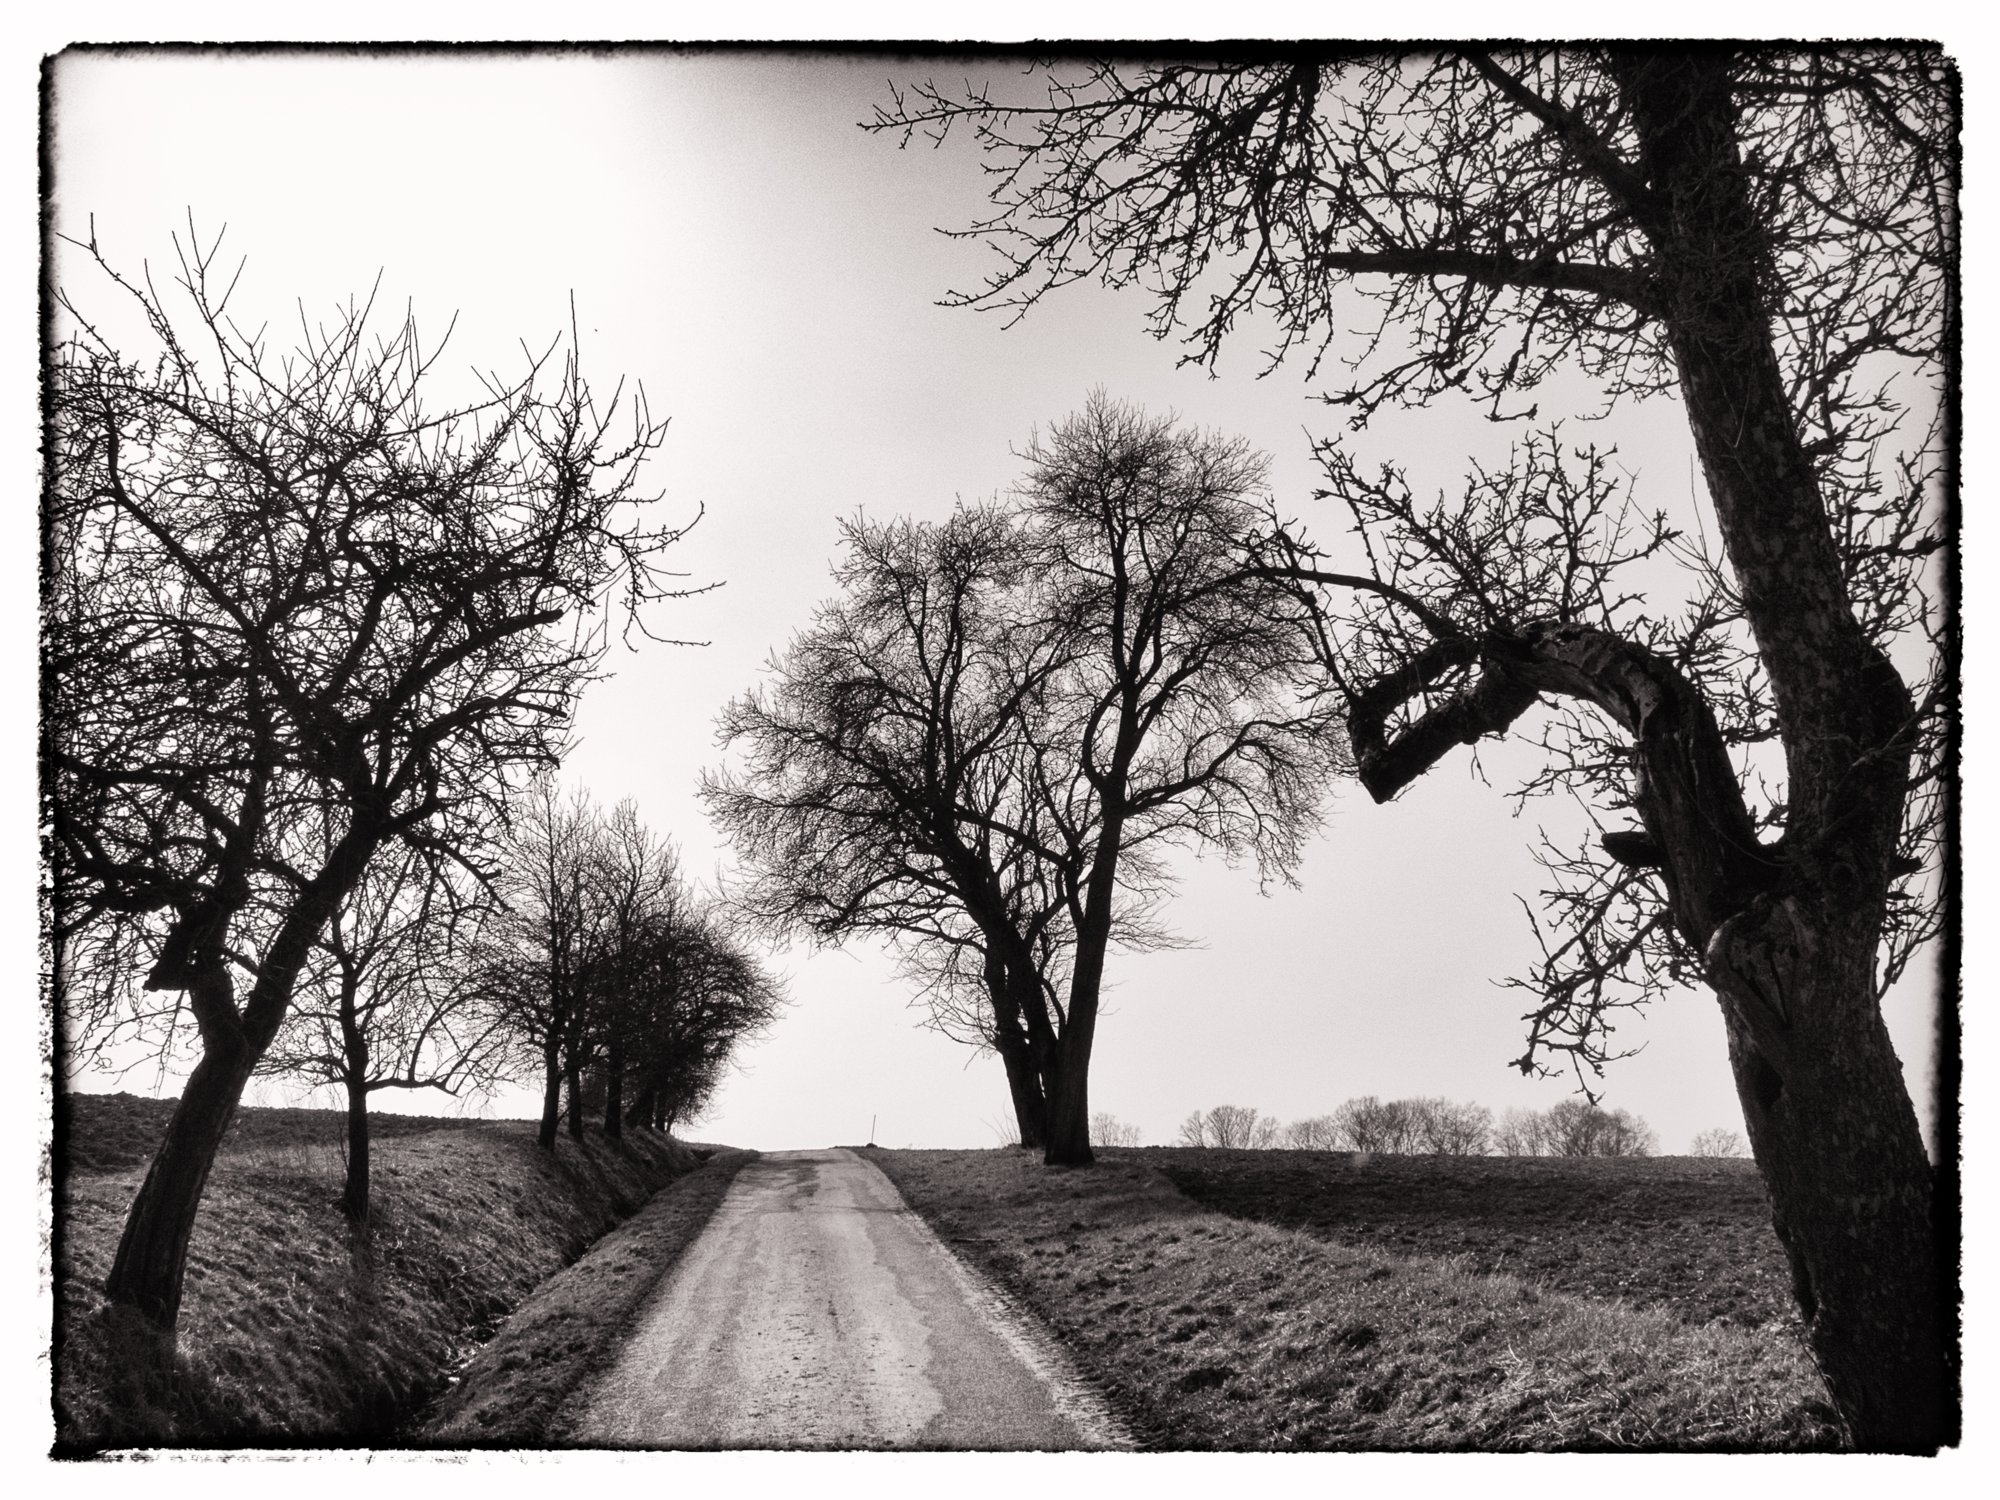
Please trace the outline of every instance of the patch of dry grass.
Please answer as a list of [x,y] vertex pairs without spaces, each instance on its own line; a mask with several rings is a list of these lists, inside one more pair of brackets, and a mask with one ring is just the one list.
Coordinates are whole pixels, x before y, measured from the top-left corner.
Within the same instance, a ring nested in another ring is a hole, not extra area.
[[640,1309],[709,1220],[742,1165],[756,1156],[756,1152],[722,1151],[697,1170],[663,1188],[644,1209],[535,1292],[475,1356],[419,1435],[423,1440],[451,1446],[527,1446],[562,1442],[561,1407],[586,1379],[602,1370],[631,1331]]
[[1027,1152],[871,1152],[920,1215],[1031,1307],[1151,1446],[1181,1449],[1799,1449],[1837,1446],[1833,1419],[1798,1341],[1715,1324],[1693,1328],[1670,1311],[1545,1289],[1517,1276],[1484,1273],[1464,1255],[1393,1254],[1375,1246],[1339,1243],[1202,1209],[1133,1153],[1115,1153],[1092,1169],[1046,1169]]
[[[688,1149],[641,1130],[616,1143],[593,1131],[582,1144],[563,1137],[553,1158],[536,1150],[531,1123],[437,1121],[426,1131],[404,1116],[375,1145],[371,1221],[365,1233],[353,1231],[337,1209],[343,1168],[336,1127],[297,1118],[333,1112],[273,1111],[291,1119],[258,1124],[259,1110],[244,1109],[212,1173],[190,1248],[175,1376],[169,1387],[135,1385],[130,1340],[99,1291],[145,1166],[93,1171],[69,1161],[57,1191],[55,1390],[58,1451],[75,1453],[130,1446],[384,1443],[443,1389],[449,1374],[529,1292],[697,1161]],[[134,1111],[122,1108],[113,1129],[92,1132],[85,1099],[71,1101],[68,1141],[125,1141]]]

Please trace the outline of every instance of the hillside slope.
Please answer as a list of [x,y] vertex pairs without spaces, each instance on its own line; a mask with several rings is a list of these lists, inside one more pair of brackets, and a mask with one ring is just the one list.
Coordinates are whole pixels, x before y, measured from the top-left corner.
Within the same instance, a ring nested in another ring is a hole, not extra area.
[[243,1109],[216,1163],[192,1240],[179,1340],[179,1371],[171,1389],[135,1386],[125,1338],[99,1292],[152,1147],[173,1101],[75,1095],[62,1103],[57,1150],[54,1341],[56,1445],[68,1454],[125,1446],[382,1444],[395,1441],[444,1389],[455,1369],[532,1290],[700,1161],[690,1148],[644,1130],[614,1142],[593,1129],[581,1143],[563,1136],[553,1157],[537,1151],[531,1124],[382,1116],[376,1142],[371,1222],[365,1235],[352,1231],[339,1213],[342,1116],[332,1111]]

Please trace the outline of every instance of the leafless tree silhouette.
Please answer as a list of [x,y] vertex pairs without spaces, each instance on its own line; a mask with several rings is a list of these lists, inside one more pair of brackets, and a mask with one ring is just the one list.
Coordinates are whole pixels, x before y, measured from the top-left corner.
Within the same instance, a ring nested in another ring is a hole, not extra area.
[[1276,874],[1288,871],[1314,821],[1316,795],[1339,753],[1323,717],[1298,703],[1301,651],[1293,590],[1239,560],[1260,515],[1253,497],[1263,466],[1240,442],[1198,434],[1099,397],[1024,452],[1029,471],[1013,505],[963,509],[947,525],[850,525],[842,594],[774,664],[774,687],[733,703],[721,722],[724,741],[746,751],[747,765],[704,782],[711,812],[756,875],[740,902],[765,925],[832,938],[863,927],[904,937],[921,972],[949,997],[982,989],[992,1009],[989,1036],[1007,1064],[1024,1141],[1040,1140],[1049,1162],[1089,1161],[1087,1076],[1106,955],[1112,943],[1158,945],[1166,936],[1149,916],[1165,890],[1160,854],[1175,844],[1252,857]]

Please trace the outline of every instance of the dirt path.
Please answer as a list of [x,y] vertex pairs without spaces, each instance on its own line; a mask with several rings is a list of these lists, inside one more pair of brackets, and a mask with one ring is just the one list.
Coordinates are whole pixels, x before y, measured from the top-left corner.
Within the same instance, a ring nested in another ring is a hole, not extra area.
[[610,1370],[583,1394],[565,1433],[571,1442],[644,1448],[904,1448],[1067,1449],[1129,1446],[1114,1420],[1070,1375],[1038,1331],[1031,1330],[944,1248],[877,1169],[851,1150],[769,1153],[743,1168],[708,1226],[644,1309],[639,1327]]

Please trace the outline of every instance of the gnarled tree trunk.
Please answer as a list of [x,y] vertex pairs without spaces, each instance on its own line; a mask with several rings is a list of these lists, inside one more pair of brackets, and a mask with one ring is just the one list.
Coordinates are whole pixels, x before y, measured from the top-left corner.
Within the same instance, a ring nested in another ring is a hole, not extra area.
[[225,919],[210,911],[191,918],[168,939],[148,983],[153,988],[186,990],[201,1031],[203,1056],[190,1075],[159,1148],[129,1212],[105,1289],[108,1301],[138,1313],[162,1355],[172,1354],[190,1236],[214,1160],[252,1073],[278,1032],[313,941],[355,884],[380,838],[364,828],[351,827],[287,912],[265,954],[256,981],[239,1011],[219,940]]
[[155,1335],[163,1355],[172,1350],[182,1292],[188,1246],[208,1176],[255,1064],[255,1055],[240,1037],[211,1042],[189,1077],[157,1151],[130,1210],[104,1291],[110,1303],[135,1310]]
[[1763,285],[1776,271],[1752,247],[1765,246],[1736,141],[1737,108],[1726,59],[1704,55],[1627,60],[1623,67],[1645,174],[1659,202],[1647,232],[1662,247],[1664,319],[1698,453],[1776,707],[1786,753],[1788,814],[1779,880],[1700,936],[1709,977],[1722,995],[1739,1093],[1817,1361],[1858,1444],[1871,1449],[1929,1451],[1957,1434],[1932,1213],[1933,1182],[1906,1086],[1880,1015],[1874,968],[1904,803],[1915,711],[1898,673],[1862,631],[1773,344]]

